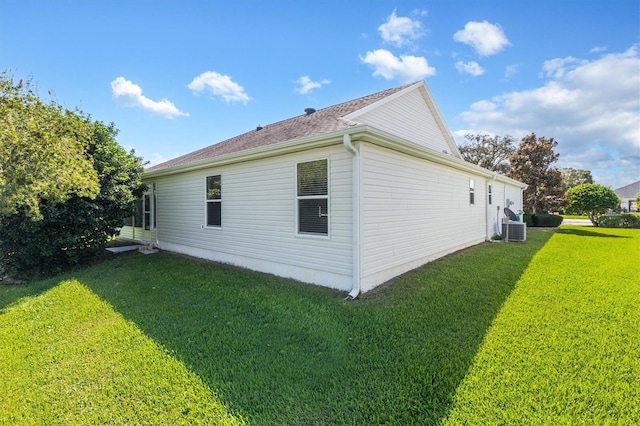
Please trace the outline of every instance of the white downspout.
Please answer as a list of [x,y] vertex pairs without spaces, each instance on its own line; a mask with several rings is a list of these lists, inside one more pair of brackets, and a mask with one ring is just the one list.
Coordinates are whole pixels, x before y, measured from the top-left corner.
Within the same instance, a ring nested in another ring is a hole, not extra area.
[[353,145],[350,134],[344,134],[343,139],[343,144],[348,151],[353,155],[352,162],[352,288],[345,300],[354,300],[360,293],[361,287],[360,283],[361,279],[361,262],[360,239],[360,154],[358,149]]

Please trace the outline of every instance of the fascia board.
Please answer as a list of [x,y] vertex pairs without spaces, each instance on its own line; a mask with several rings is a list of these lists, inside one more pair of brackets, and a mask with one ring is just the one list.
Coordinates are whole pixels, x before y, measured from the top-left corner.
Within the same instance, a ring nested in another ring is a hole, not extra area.
[[320,148],[343,143],[343,136],[347,134],[351,135],[353,141],[362,140],[367,142],[450,167],[510,184],[525,189],[528,185],[455,157],[415,143],[368,125],[358,125],[351,128],[309,137],[286,141],[275,144],[223,155],[156,171],[146,172],[142,175],[145,179],[149,179],[208,168],[215,167],[278,156],[313,149]]

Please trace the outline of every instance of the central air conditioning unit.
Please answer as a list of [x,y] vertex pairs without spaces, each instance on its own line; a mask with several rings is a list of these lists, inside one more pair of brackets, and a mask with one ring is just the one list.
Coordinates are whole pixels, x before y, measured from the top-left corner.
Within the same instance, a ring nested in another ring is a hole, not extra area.
[[504,241],[526,241],[526,224],[522,222],[510,221],[508,223],[501,225],[503,226],[502,233],[502,237]]
[[503,241],[526,241],[526,224],[517,220],[518,218],[514,212],[508,208],[504,209],[505,216],[505,220],[502,225],[502,237]]

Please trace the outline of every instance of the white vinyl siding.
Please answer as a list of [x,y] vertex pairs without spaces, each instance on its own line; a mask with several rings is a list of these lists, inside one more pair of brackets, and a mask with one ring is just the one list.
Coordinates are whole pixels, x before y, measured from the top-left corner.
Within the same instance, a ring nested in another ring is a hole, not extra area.
[[418,144],[431,148],[440,152],[445,151],[450,153],[451,149],[446,141],[433,113],[428,106],[419,90],[413,90],[379,107],[366,112],[353,119],[357,122],[370,125]]
[[[365,291],[399,274],[449,253],[486,240],[486,209],[469,209],[469,174],[372,145],[363,144],[361,148],[362,162],[362,286]],[[476,182],[476,197],[484,200],[484,179],[479,176],[474,178]]]
[[[158,178],[158,206],[162,213],[158,218],[159,244],[161,248],[228,263],[339,289],[349,290],[351,285],[352,251],[351,224],[351,155],[340,145],[333,147],[232,165],[209,170],[196,171]],[[329,238],[302,238],[297,234],[296,215],[296,163],[316,160],[320,158],[328,159],[331,186],[329,208]],[[219,174],[223,176],[223,191],[222,216],[225,224],[222,229],[207,229],[203,214],[205,201],[202,191],[204,178]]]

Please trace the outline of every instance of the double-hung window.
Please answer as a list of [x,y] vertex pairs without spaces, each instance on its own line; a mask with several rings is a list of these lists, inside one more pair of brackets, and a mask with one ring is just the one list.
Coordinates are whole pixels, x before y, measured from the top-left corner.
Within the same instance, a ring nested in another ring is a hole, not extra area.
[[221,227],[221,208],[222,204],[221,181],[221,175],[206,176],[206,225],[209,227]]
[[314,161],[297,163],[297,199],[298,233],[303,234],[319,235],[328,236],[329,211],[328,176],[328,160],[324,159]]
[[488,184],[488,204],[491,205],[492,203],[492,184]]

